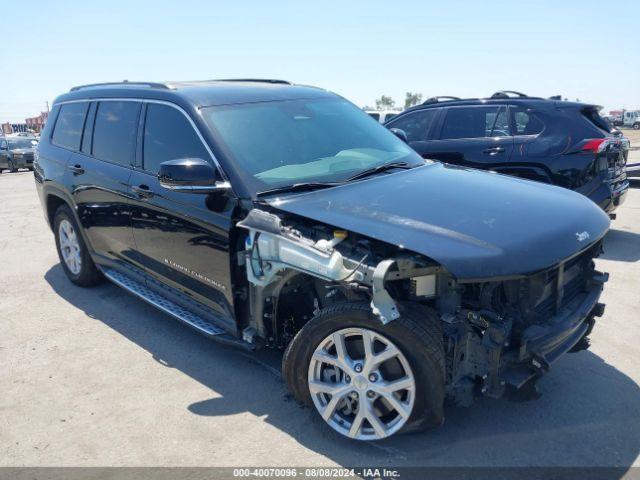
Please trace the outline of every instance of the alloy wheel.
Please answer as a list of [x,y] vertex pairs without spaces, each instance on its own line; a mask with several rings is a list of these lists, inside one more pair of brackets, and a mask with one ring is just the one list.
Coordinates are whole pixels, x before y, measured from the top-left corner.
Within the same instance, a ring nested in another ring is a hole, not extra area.
[[414,376],[408,360],[396,345],[380,333],[364,328],[347,328],[335,332],[325,338],[314,351],[308,370],[308,386],[314,405],[322,417],[334,430],[348,437],[360,440],[374,440],[388,437],[402,428],[412,414],[416,391]]
[[82,267],[82,263],[80,247],[76,231],[72,225],[68,220],[64,219],[60,222],[58,231],[60,248],[63,259],[67,267],[74,275],[78,275],[80,272]]

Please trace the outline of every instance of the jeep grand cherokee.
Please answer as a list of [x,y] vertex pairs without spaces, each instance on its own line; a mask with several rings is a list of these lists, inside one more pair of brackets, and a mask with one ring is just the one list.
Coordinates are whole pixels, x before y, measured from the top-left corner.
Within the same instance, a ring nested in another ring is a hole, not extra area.
[[476,395],[499,397],[509,388],[528,386],[563,353],[582,348],[604,306],[598,302],[606,276],[593,268],[609,223],[607,215],[586,197],[563,188],[424,160],[394,135],[347,100],[327,91],[274,80],[221,81],[174,83],[122,83],[78,87],[56,99],[40,143],[35,168],[36,185],[47,221],[53,230],[62,268],[72,282],[83,287],[98,284],[104,277],[213,339],[249,348],[264,346],[283,349],[283,374],[296,399],[313,406],[331,428],[355,440],[380,439],[398,432],[442,424],[444,398],[469,405]]

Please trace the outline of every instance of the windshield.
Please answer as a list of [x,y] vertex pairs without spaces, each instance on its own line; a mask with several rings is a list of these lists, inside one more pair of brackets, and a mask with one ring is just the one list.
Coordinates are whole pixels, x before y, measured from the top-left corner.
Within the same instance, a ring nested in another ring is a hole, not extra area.
[[16,149],[33,148],[37,143],[38,142],[33,139],[10,139],[12,140],[8,140],[9,149]]
[[254,193],[269,189],[304,182],[340,182],[362,171],[391,162],[422,163],[422,159],[404,143],[364,112],[346,100],[337,98],[322,98],[245,104],[204,108],[204,115],[219,143],[246,180]]

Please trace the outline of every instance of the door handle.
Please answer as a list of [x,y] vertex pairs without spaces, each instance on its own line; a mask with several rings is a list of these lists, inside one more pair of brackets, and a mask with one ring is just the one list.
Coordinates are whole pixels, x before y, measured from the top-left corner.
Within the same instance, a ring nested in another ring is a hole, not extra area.
[[141,198],[149,198],[154,196],[154,194],[150,189],[148,185],[142,184],[140,185],[131,187],[134,192]]
[[490,155],[496,155],[500,153],[504,153],[505,152],[505,148],[501,147],[493,147],[482,150],[484,151],[482,152]]
[[74,164],[76,165],[68,166],[68,169],[73,172],[74,175],[80,175],[85,173],[85,171],[80,164]]

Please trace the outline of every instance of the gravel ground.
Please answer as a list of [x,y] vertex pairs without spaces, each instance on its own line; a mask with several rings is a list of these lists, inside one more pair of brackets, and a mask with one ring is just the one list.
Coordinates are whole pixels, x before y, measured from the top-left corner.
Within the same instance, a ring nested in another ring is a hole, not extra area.
[[606,253],[598,262],[599,268],[612,274],[603,299],[608,308],[594,331],[591,350],[563,357],[539,384],[543,396],[535,402],[516,403],[505,400],[481,400],[470,408],[447,408],[445,425],[436,431],[402,436],[379,442],[356,444],[329,431],[313,412],[291,401],[280,379],[278,354],[269,351],[251,355],[211,342],[111,284],[85,290],[68,283],[58,262],[52,235],[43,219],[30,172],[0,175],[1,220],[0,225],[0,321],[0,466],[316,466],[320,465],[547,466],[640,466],[640,321],[640,184],[631,190],[606,240]]

